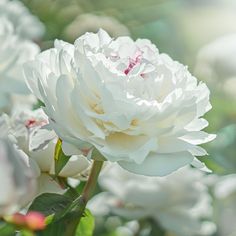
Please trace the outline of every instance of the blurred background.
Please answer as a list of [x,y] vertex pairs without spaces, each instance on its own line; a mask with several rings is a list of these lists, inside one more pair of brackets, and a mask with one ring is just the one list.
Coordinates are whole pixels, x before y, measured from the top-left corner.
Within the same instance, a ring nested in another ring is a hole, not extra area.
[[230,0],[118,0],[26,0],[22,0],[32,13],[39,17],[46,27],[46,32],[43,38],[39,43],[42,49],[46,49],[52,47],[55,38],[62,39],[72,43],[79,36],[88,31],[97,32],[99,28],[103,28],[111,35],[115,37],[122,35],[128,35],[135,39],[140,38],[147,38],[157,45],[160,51],[167,53],[173,58],[188,66],[190,71],[200,80],[205,81],[211,90],[211,100],[213,108],[206,117],[210,124],[208,128],[209,132],[218,134],[218,138],[206,147],[209,153],[209,158],[205,158],[206,163],[213,171],[219,175],[228,175],[236,172],[236,158],[235,154],[236,142],[236,28],[236,0]]

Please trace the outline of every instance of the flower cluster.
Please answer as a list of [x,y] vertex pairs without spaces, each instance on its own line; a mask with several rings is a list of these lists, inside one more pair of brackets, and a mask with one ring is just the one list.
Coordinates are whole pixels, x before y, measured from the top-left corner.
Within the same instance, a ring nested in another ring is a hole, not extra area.
[[[12,108],[17,103],[19,104],[18,98],[23,95],[29,95],[29,91],[24,81],[23,71],[22,67],[25,62],[30,59],[33,59],[36,54],[39,53],[39,47],[32,42],[21,38],[19,35],[15,34],[14,28],[13,24],[4,17],[0,17],[0,80],[0,111],[10,112]],[[29,96],[25,97],[26,103],[29,107],[34,100],[33,100]],[[19,101],[23,102],[23,98]]]
[[[8,135],[14,138],[18,147],[27,155],[36,168],[38,186],[37,187],[37,195],[38,195],[44,192],[55,192],[62,193],[63,191],[62,187],[51,177],[55,174],[54,153],[56,143],[58,139],[54,131],[46,129],[46,125],[48,124],[48,118],[41,109],[36,110],[32,111],[24,109],[23,111],[19,111],[11,117],[4,115],[0,119],[2,128],[8,131]],[[78,178],[83,177],[83,173],[88,169],[90,165],[90,161],[86,157],[82,155],[75,155],[71,156],[69,160],[62,170],[60,171],[59,176],[64,177]]]
[[[100,171],[99,183],[104,192],[99,194],[89,203],[89,207],[95,215],[116,216],[121,223],[121,218],[131,221],[120,225],[114,232],[128,232],[135,235],[141,221],[150,224],[155,224],[159,230],[179,236],[206,236],[214,233],[215,225],[211,221],[212,214],[211,199],[205,182],[206,174],[193,167],[210,172],[207,167],[197,157],[206,156],[207,152],[200,145],[214,139],[215,135],[206,133],[203,129],[209,125],[203,117],[211,108],[209,97],[210,93],[206,85],[190,74],[187,67],[174,60],[164,53],[160,53],[157,47],[148,40],[142,39],[132,40],[128,35],[113,39],[102,29],[95,33],[85,33],[72,44],[55,39],[54,47],[40,53],[39,45],[44,31],[44,26],[36,16],[32,15],[20,1],[0,0],[0,180],[0,215],[2,228],[10,226],[9,230],[30,232],[41,230],[47,235],[49,231],[57,234],[59,221],[61,225],[59,235],[75,235],[75,231],[82,230],[77,223],[91,216],[89,210],[84,211],[94,189]],[[129,34],[127,28],[113,18],[97,15],[81,14],[64,30],[73,38],[79,31],[73,32],[76,25],[86,21],[90,25],[92,19],[98,20],[94,26],[104,25],[115,34]],[[106,166],[102,169],[103,161]]]
[[4,215],[13,213],[19,210],[23,206],[24,206],[30,201],[31,201],[36,191],[36,181],[37,175],[35,174],[34,167],[27,156],[20,150],[16,146],[12,141],[7,138],[4,138],[5,131],[0,127],[1,134],[0,141],[0,159],[1,163],[0,168],[0,173],[1,181],[0,185],[1,189],[0,194],[0,215]]
[[126,171],[117,165],[113,164],[106,167],[100,176],[99,181],[100,185],[106,192],[100,193],[92,199],[89,206],[92,212],[96,215],[106,215],[110,213],[124,217],[130,220],[139,219],[152,218],[156,221],[166,230],[180,236],[205,235],[211,235],[215,230],[215,225],[210,222],[201,220],[211,217],[212,213],[211,200],[206,184],[204,184],[204,174],[200,171],[189,167],[185,167],[165,177],[150,177],[137,175]]
[[31,39],[37,40],[37,39],[41,38],[44,33],[45,29],[44,25],[40,22],[38,18],[30,13],[29,11],[20,1],[16,0],[12,1],[8,0],[1,0],[0,3],[0,15],[5,18],[12,23],[14,30],[14,32],[22,38]]

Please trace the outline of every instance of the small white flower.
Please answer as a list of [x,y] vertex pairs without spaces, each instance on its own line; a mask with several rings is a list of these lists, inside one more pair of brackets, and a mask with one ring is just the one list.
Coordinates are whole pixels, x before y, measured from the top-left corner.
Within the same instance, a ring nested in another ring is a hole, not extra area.
[[38,18],[30,13],[28,9],[23,5],[23,3],[17,0],[12,1],[8,0],[0,0],[0,15],[5,17],[13,24],[14,32],[20,36],[20,37],[28,39],[33,39],[35,40],[41,38],[44,33],[45,29],[44,25],[40,22]]
[[29,91],[25,83],[23,73],[22,65],[27,61],[33,59],[35,55],[39,52],[39,47],[32,42],[19,38],[19,36],[14,33],[14,29],[12,24],[5,18],[0,17],[0,22],[0,111],[4,111],[8,112],[15,104],[15,95],[22,95],[29,94]]
[[231,174],[233,175],[229,175],[218,178],[215,184],[214,191],[214,195],[216,199],[215,206],[215,215],[216,223],[218,227],[218,231],[219,235],[230,236],[234,236],[236,233],[236,228],[235,224],[236,218],[236,174]]
[[[8,133],[15,137],[17,141],[17,145],[32,159],[37,163],[41,171],[41,172],[50,174],[51,175],[55,174],[54,167],[54,156],[55,146],[58,139],[54,131],[46,129],[46,125],[48,124],[48,118],[42,110],[42,109],[32,111],[28,110],[18,111],[10,118],[4,115],[5,122],[8,126]],[[61,171],[59,175],[62,177],[76,177],[83,173],[89,167],[90,163],[86,157],[82,155],[73,155],[63,169]]]
[[189,167],[185,167],[165,177],[150,177],[133,174],[122,169],[118,165],[114,164],[106,167],[100,176],[99,181],[100,185],[106,192],[101,193],[94,197],[89,204],[89,207],[95,215],[102,215],[110,213],[119,215],[131,220],[150,218],[150,217],[157,221],[164,229],[179,236],[211,235],[215,229],[215,225],[211,222],[201,220],[204,218],[209,218],[212,212],[211,205],[211,199],[207,187],[204,183],[204,175],[201,171]]
[[12,214],[19,210],[23,207],[30,201],[31,201],[36,192],[37,186],[36,178],[38,177],[37,168],[35,171],[35,168],[23,151],[18,150],[15,144],[11,142],[7,139],[3,139],[1,136],[0,141],[0,180],[0,216]]
[[195,156],[201,156],[206,155],[206,151],[197,145],[213,140],[216,135],[210,135],[202,131],[209,123],[201,117],[211,108],[209,101],[209,91],[204,83],[200,83],[188,72],[187,68],[175,61],[165,54],[160,54],[158,50],[149,40],[139,39],[134,42],[130,37],[120,37],[114,40],[104,31],[100,30],[97,34],[87,33],[76,40],[73,45],[60,41],[55,41],[55,48],[46,51],[38,55],[35,60],[26,64],[25,73],[30,89],[45,105],[45,111],[50,119],[50,124],[63,141],[80,149],[89,150],[94,146],[107,160],[119,163],[123,168],[136,173],[147,175],[166,175],[179,168],[193,162]]
[[213,83],[220,83],[220,87],[227,79],[231,79],[236,77],[236,34],[232,34],[234,35],[229,35],[221,37],[210,43],[206,45],[199,51],[197,59],[195,71],[201,78]]

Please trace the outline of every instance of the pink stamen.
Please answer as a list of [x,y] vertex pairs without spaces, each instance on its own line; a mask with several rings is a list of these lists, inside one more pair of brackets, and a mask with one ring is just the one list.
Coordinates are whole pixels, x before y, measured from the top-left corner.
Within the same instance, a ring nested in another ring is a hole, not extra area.
[[129,65],[128,66],[124,71],[125,74],[127,75],[135,66],[141,62],[141,55],[139,54],[134,60],[132,59],[129,60]]
[[32,128],[38,126],[42,126],[48,124],[48,121],[45,120],[41,121],[37,121],[36,119],[32,118],[30,119],[25,122],[25,126],[28,128]]
[[86,148],[88,149],[85,148],[80,150],[82,151],[82,152],[84,156],[87,156],[91,150],[91,148]]
[[30,119],[25,122],[25,126],[28,128],[30,128],[34,126],[35,126],[36,122],[36,120],[34,119]]

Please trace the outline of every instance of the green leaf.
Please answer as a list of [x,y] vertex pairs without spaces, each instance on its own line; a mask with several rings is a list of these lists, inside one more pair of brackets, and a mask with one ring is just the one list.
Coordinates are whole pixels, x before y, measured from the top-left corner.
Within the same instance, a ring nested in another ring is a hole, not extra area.
[[0,235],[3,236],[14,236],[15,234],[15,227],[13,225],[6,223],[0,223]]
[[69,206],[72,202],[72,200],[68,197],[63,195],[52,193],[45,193],[35,198],[28,211],[36,211],[40,212],[46,216],[57,213],[62,211]]
[[90,211],[87,209],[86,208],[84,215],[81,219],[80,223],[76,231],[76,236],[91,236],[93,235],[94,227],[95,227],[94,218]]
[[45,107],[45,105],[42,101],[38,100],[37,99],[37,103],[33,105],[33,110],[40,109],[38,108]]
[[37,235],[40,236],[75,236],[76,229],[78,224],[79,217],[77,212],[69,212],[68,214],[56,221],[48,225],[46,229],[42,231],[37,232]]
[[35,236],[34,232],[30,231],[31,230],[23,229],[25,230],[21,230],[20,233],[21,236]]
[[55,148],[54,156],[55,166],[55,175],[58,176],[60,172],[67,163],[69,160],[70,156],[65,155],[63,151],[62,150],[62,142],[59,138],[58,140]]

